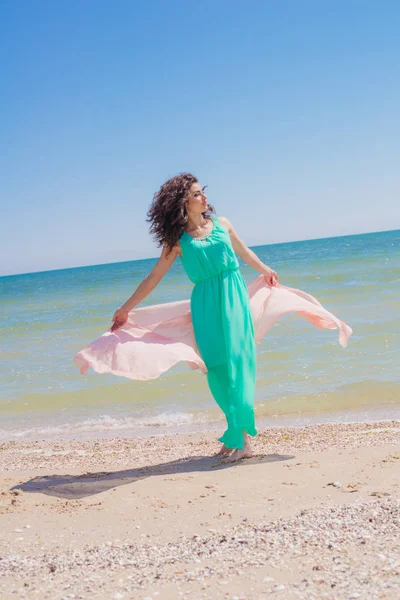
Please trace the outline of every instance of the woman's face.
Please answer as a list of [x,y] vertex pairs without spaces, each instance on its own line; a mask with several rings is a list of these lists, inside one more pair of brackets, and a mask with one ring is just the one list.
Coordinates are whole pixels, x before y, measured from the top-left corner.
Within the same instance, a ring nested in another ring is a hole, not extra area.
[[204,213],[207,209],[208,205],[207,201],[207,197],[203,190],[206,188],[202,188],[198,182],[192,184],[186,203],[187,213],[198,214]]

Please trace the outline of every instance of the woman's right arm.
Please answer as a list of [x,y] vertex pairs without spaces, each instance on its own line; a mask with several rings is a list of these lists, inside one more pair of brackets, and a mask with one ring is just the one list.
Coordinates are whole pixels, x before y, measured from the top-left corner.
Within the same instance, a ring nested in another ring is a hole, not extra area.
[[158,284],[171,267],[180,252],[179,247],[175,247],[168,253],[164,246],[160,257],[153,269],[143,280],[132,295],[115,313],[113,317],[113,323],[111,327],[111,331],[114,331],[122,326],[128,320],[128,313],[147,297],[150,293]]

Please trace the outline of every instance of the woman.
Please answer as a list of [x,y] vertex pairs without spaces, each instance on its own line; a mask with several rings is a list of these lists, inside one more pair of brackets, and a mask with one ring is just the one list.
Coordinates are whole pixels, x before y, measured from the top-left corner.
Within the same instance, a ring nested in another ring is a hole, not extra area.
[[213,209],[207,202],[207,197],[196,178],[191,174],[183,173],[167,181],[155,195],[148,216],[152,232],[163,249],[160,258],[150,274],[145,278],[134,293],[114,315],[111,331],[115,331],[127,322],[129,312],[150,294],[180,255],[186,273],[194,284],[191,300],[192,321],[197,345],[206,366],[208,382],[212,394],[225,415],[228,428],[220,439],[223,445],[218,453],[232,462],[253,456],[248,436],[255,436],[254,403],[256,364],[254,332],[247,287],[240,272],[236,253],[248,264],[264,275],[268,285],[276,285],[278,278],[277,273],[261,262],[237,235],[232,225],[226,218],[213,216]]

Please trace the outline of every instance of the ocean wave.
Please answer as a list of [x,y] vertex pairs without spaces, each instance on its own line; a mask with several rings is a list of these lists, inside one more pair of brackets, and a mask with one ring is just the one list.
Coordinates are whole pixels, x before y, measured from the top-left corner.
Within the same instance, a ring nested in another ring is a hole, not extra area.
[[[9,421],[9,426],[0,429],[0,442],[49,439],[82,439],[94,437],[147,437],[153,435],[190,432],[224,427],[224,420],[221,412],[216,406],[198,409],[172,409],[166,410],[150,404],[131,414],[112,413],[112,408],[101,409],[91,417],[77,412],[59,411],[56,415],[43,413],[26,417],[19,416],[20,421]],[[356,420],[362,420],[368,415],[379,414],[378,420],[386,418],[400,419],[400,383],[365,380],[341,385],[339,389],[312,394],[302,394],[288,393],[287,384],[283,387],[285,392],[273,399],[258,400],[255,404],[257,423],[267,422],[267,426],[283,424],[289,419],[295,426],[301,423],[329,421],[335,413],[338,420],[347,419],[351,413],[357,414]],[[33,424],[31,419],[41,419]],[[56,421],[63,418],[64,422]],[[28,426],[21,426],[25,422]]]
[[157,415],[140,418],[136,417],[113,417],[109,415],[101,415],[96,418],[90,418],[80,422],[71,422],[63,424],[42,426],[26,428],[5,428],[0,430],[0,442],[16,440],[37,439],[53,439],[60,438],[64,439],[92,437],[96,435],[102,438],[106,433],[108,437],[112,437],[114,433],[118,435],[146,436],[160,433],[159,429],[166,429],[166,433],[171,433],[170,429],[179,430],[184,429],[189,432],[188,426],[192,426],[193,431],[203,424],[210,425],[215,419],[206,411],[198,411],[200,413],[164,412]]

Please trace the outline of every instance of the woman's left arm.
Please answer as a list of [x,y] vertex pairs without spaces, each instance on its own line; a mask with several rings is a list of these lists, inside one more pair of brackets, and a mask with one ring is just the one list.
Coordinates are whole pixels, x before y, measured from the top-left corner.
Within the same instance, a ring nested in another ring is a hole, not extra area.
[[267,283],[275,286],[278,281],[278,276],[276,272],[261,261],[257,256],[239,237],[230,221],[224,217],[220,217],[219,219],[221,223],[228,232],[230,237],[233,248],[238,255],[250,266],[265,276]]

